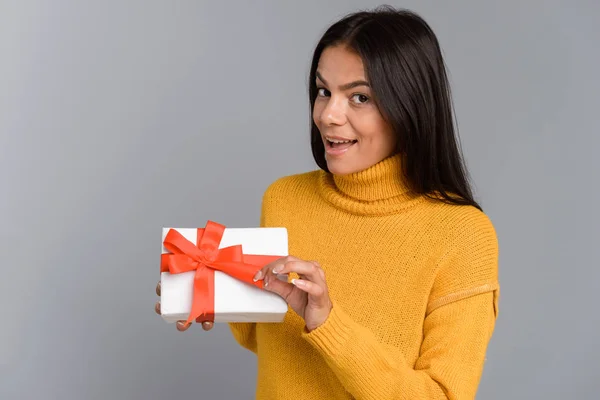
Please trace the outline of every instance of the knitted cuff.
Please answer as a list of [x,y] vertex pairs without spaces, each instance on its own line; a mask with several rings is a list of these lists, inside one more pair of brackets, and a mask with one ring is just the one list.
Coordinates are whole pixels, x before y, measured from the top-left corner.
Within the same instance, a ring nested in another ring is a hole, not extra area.
[[301,336],[322,353],[330,356],[334,356],[344,349],[352,334],[352,320],[334,303],[333,307],[326,321],[314,330],[307,332],[305,328],[301,331]]

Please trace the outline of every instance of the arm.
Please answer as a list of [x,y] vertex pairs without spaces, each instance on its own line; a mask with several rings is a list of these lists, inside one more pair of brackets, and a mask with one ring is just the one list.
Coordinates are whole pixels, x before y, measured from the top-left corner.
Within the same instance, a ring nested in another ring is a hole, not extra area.
[[487,345],[494,328],[496,316],[494,304],[498,292],[492,291],[465,298],[439,307],[429,314],[424,321],[425,334],[420,356],[414,366],[409,365],[400,350],[383,344],[366,328],[357,324],[335,304],[329,317],[325,323],[309,333],[303,332],[302,336],[319,351],[346,389],[358,400],[367,399],[474,399],[483,368]]
[[[257,354],[256,329],[256,323],[228,323],[229,326],[235,340],[243,347]],[[262,199],[260,221],[260,227],[264,227],[268,226],[267,215],[267,210],[271,204],[271,198],[270,194],[272,190],[272,184],[265,192]]]
[[423,338],[419,356],[414,365],[408,362],[401,350],[383,343],[367,328],[357,323],[334,302],[332,310],[327,320],[311,332],[304,331],[302,335],[322,356],[349,393],[358,400],[427,399],[474,399],[482,373],[486,350],[494,329],[497,316],[499,289],[497,271],[498,250],[495,232],[489,220],[480,214],[457,229],[451,248],[439,262],[423,323]]
[[234,338],[239,345],[255,353],[257,352],[256,339],[256,323],[229,323],[229,326]]

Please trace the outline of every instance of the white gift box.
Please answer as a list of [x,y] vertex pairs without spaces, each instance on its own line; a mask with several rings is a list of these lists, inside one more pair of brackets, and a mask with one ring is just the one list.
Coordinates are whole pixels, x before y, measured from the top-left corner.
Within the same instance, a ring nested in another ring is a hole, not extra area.
[[[287,304],[283,298],[278,295],[234,278],[221,271],[214,271],[214,322],[282,322],[288,310]],[[288,237],[286,228],[225,228],[219,247],[222,248],[234,245],[241,245],[244,254],[281,256],[288,256]],[[195,271],[174,274],[167,272],[161,272],[161,315],[165,321],[171,323],[181,320],[187,320],[191,309]],[[174,229],[192,243],[196,244],[197,228],[163,228],[162,235],[162,243],[170,229]],[[168,253],[163,244],[162,253]]]

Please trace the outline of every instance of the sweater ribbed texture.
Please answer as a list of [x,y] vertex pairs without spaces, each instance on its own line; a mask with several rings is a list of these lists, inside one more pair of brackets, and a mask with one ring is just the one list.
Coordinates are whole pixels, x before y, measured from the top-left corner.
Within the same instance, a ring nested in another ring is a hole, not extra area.
[[493,332],[498,310],[498,245],[495,231],[488,217],[474,207],[451,205],[412,194],[402,180],[400,155],[394,155],[361,172],[344,176],[334,176],[321,170],[284,177],[271,184],[264,194],[260,225],[267,227],[283,226],[288,229],[290,254],[308,260],[317,260],[325,271],[333,306],[332,312],[325,323],[310,333],[305,332],[303,320],[290,309],[282,324],[230,323],[234,337],[239,344],[257,354],[258,366],[256,399],[377,399],[474,399],[481,376],[487,347]]

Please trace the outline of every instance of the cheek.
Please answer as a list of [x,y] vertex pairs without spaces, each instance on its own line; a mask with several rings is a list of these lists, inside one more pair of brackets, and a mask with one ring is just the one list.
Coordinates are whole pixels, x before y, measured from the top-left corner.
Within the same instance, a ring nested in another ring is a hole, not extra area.
[[387,153],[393,150],[396,146],[395,142],[396,140],[392,129],[378,113],[367,116],[364,115],[360,118],[355,118],[353,125],[355,132],[363,144],[367,146],[365,149],[371,149],[368,151],[374,151]]
[[322,106],[319,101],[316,101],[314,106],[313,109],[313,121],[317,127],[320,127],[320,118],[322,111]]
[[353,126],[357,135],[365,142],[373,144],[380,144],[389,140],[388,137],[389,133],[385,123],[375,112],[371,115],[367,115],[357,116],[354,120]]

